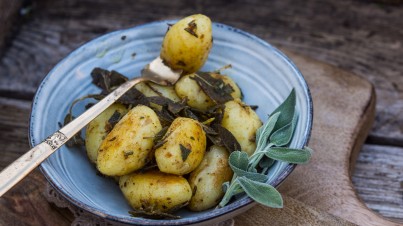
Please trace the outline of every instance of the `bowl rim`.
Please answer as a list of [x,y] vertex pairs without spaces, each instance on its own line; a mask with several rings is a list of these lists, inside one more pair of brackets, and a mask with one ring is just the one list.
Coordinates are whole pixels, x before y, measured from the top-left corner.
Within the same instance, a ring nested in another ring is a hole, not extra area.
[[[214,213],[209,213],[199,216],[184,218],[177,220],[157,220],[142,218],[136,218],[128,216],[123,218],[108,214],[98,209],[73,198],[73,195],[68,192],[54,182],[51,177],[46,171],[41,164],[39,167],[41,172],[52,186],[67,200],[72,204],[80,209],[82,209],[93,215],[103,218],[108,221],[127,224],[156,225],[179,225],[196,224],[201,223],[207,220],[213,220],[235,211],[246,207],[254,203],[252,199],[248,197],[243,198],[214,211]],[[240,34],[265,47],[271,50],[290,66],[299,80],[308,100],[308,115],[307,126],[304,131],[303,146],[308,145],[310,139],[313,122],[313,103],[311,93],[308,85],[302,74],[293,62],[282,52],[264,40],[250,33],[234,27],[222,23],[212,22],[213,26]],[[32,148],[36,144],[33,135],[32,121],[35,116],[34,110],[36,103],[39,99],[43,86],[57,68],[61,66],[69,58],[90,44],[93,44],[107,38],[109,36],[113,36],[127,31],[138,30],[148,26],[153,26],[157,24],[169,24],[176,23],[177,19],[171,20],[161,20],[142,24],[132,27],[118,30],[101,35],[95,38],[83,43],[77,48],[72,51],[56,64],[41,81],[35,93],[31,106],[31,110],[29,122],[29,143]],[[296,167],[296,164],[289,163],[285,168],[281,174],[269,184],[277,188]]]

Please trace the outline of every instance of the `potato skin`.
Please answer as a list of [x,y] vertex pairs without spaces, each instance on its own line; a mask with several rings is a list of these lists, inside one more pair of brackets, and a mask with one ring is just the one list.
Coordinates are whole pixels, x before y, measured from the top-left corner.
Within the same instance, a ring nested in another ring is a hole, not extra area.
[[142,105],[138,105],[132,109],[118,122],[110,133],[106,137],[100,146],[97,161],[97,167],[100,172],[108,176],[121,176],[132,172],[143,167],[151,156],[150,155],[153,145],[153,138],[162,128],[159,120],[155,112],[150,108]]
[[[160,147],[155,150],[155,156],[158,167],[162,172],[178,175],[183,175],[191,172],[198,166],[204,157],[206,146],[206,135],[199,122],[189,118],[177,117],[172,123],[168,129],[166,134],[163,139],[165,143]],[[185,160],[183,162],[181,145],[191,151]]]
[[224,113],[221,125],[232,133],[239,143],[243,152],[244,150],[249,156],[252,155],[256,148],[255,138],[257,129],[263,124],[255,112],[250,107],[246,105],[239,99],[234,99],[236,100],[225,102],[225,108]]
[[117,110],[122,116],[126,114],[128,110],[124,105],[115,103],[109,107],[103,112],[89,123],[86,128],[85,144],[87,155],[90,161],[95,164],[97,163],[98,150],[102,142],[106,136],[110,131],[107,127],[108,121]]
[[169,28],[164,38],[162,45],[160,56],[172,69],[181,69],[185,72],[182,74],[189,74],[198,71],[203,65],[207,59],[209,53],[212,46],[212,25],[211,21],[206,15],[196,14],[184,18]]
[[208,209],[217,205],[224,194],[222,188],[222,184],[227,181],[231,180],[233,173],[228,163],[229,153],[225,148],[216,145],[212,145],[210,149],[205,155],[202,162],[190,175],[188,180],[193,192],[193,195],[188,206],[189,209],[193,211],[200,211]]
[[119,186],[132,208],[149,212],[169,212],[176,209],[176,208],[187,204],[191,198],[192,194],[190,186],[186,179],[181,176],[166,174],[155,170],[142,173],[134,173],[120,177]]
[[[187,104],[192,107],[200,110],[204,111],[216,105],[211,98],[207,96],[198,84],[192,77],[197,76],[194,74],[190,74],[181,77],[179,81],[176,82],[175,87],[176,94],[182,99],[188,99]],[[222,75],[215,73],[211,73],[212,77],[223,80],[224,83],[229,85],[235,90],[230,94],[234,98],[241,98],[241,92],[239,88],[235,82],[228,76]]]
[[167,98],[173,101],[178,102],[181,100],[177,95],[175,91],[173,86],[164,86],[160,85],[150,82],[142,82],[136,85],[135,84],[135,88],[141,92],[147,97],[158,96],[162,96]]

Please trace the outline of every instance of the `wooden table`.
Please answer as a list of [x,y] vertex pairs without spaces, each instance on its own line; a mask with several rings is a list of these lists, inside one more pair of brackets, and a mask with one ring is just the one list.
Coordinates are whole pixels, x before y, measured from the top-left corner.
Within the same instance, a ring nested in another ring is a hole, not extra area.
[[[40,81],[54,65],[71,51],[87,41],[107,32],[157,20],[176,18],[199,12],[208,15],[215,21],[235,26],[257,35],[274,45],[293,51],[353,72],[373,83],[377,94],[376,119],[369,136],[358,158],[352,179],[358,193],[368,207],[386,217],[403,222],[403,18],[403,6],[399,0],[385,1],[356,0],[346,1],[315,0],[299,1],[218,0],[214,1],[199,0],[189,1],[172,0],[168,1],[146,0],[130,1],[84,0],[60,1],[62,0],[14,1],[0,0],[0,142],[2,147],[0,157],[0,170],[29,149],[27,134],[31,100]],[[44,188],[45,180],[41,174],[36,171],[12,191],[0,200],[0,225],[69,225],[73,216],[67,211],[55,207],[47,203],[43,196],[39,195]]]

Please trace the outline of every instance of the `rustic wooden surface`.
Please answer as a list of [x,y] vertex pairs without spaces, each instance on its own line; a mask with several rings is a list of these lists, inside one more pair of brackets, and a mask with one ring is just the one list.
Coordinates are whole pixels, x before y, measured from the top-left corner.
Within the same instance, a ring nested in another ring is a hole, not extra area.
[[[29,12],[18,18],[9,36],[13,38],[6,48],[0,49],[0,90],[1,102],[0,139],[3,148],[0,163],[2,168],[27,149],[27,124],[30,101],[42,77],[61,59],[72,50],[84,42],[109,31],[133,26],[150,21],[179,17],[198,12],[208,14],[213,20],[235,26],[255,34],[276,46],[291,50],[353,72],[373,83],[377,94],[376,119],[366,143],[359,155],[353,176],[353,181],[359,195],[369,207],[387,217],[403,221],[403,178],[402,174],[403,162],[403,81],[402,77],[403,65],[403,35],[402,4],[389,5],[364,0],[358,1],[293,1],[289,0],[272,2],[254,1],[203,1],[199,0],[191,1],[102,1],[89,0],[81,1],[43,1],[36,1],[29,7],[24,8]],[[32,201],[14,199],[22,215],[13,215],[13,209],[1,213],[1,219],[16,220],[16,225],[29,225],[29,219],[35,214]],[[10,8],[1,8],[0,15],[4,12]],[[345,112],[347,119],[350,112]],[[2,205],[5,199],[0,199]]]

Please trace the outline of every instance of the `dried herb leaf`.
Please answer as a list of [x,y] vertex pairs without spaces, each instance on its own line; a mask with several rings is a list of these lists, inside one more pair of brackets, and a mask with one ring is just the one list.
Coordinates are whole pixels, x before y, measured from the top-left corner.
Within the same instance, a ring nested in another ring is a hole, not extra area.
[[185,162],[191,152],[192,151],[181,144],[180,145],[181,155],[183,162]]
[[215,124],[212,126],[217,132],[219,137],[220,137],[222,145],[220,146],[224,146],[229,152],[240,151],[241,149],[241,147],[239,143],[230,131],[223,127],[219,124]]
[[145,95],[135,88],[131,88],[130,90],[126,92],[123,96],[119,98],[117,102],[127,105],[130,105],[135,106],[140,104],[142,105],[149,106],[150,104],[150,103]]
[[154,145],[155,146],[156,146],[163,141],[163,137],[164,138],[166,133],[168,129],[168,126],[163,127],[154,137],[154,141],[153,139]]
[[121,74],[115,71],[109,71],[104,69],[98,68],[94,68],[91,73],[92,81],[92,83],[101,88],[104,92],[109,93],[116,87],[122,84],[128,80],[128,78]]
[[223,80],[212,77],[210,73],[203,72],[199,72],[195,74],[197,76],[191,77],[191,78],[195,80],[199,85],[206,95],[210,97],[216,104],[223,104],[228,101],[233,100],[233,98],[230,94],[234,91],[233,88],[229,85],[224,83]]
[[112,130],[117,123],[121,120],[122,116],[121,112],[115,111],[111,117],[110,117],[105,125],[105,131],[108,133]]
[[129,151],[124,151],[124,157],[126,160],[129,156],[134,154],[135,153],[131,150],[127,150]]
[[[81,136],[81,132],[77,132],[72,138],[66,142],[66,145],[69,147],[79,146],[83,146],[85,145],[85,141],[83,137]],[[66,125],[73,120],[74,120],[74,116],[70,113],[69,113],[65,116],[63,125]]]
[[186,31],[195,37],[198,38],[198,36],[196,32],[197,30],[197,23],[196,25],[195,20],[193,20],[188,23],[188,27],[184,28],[185,32]]

